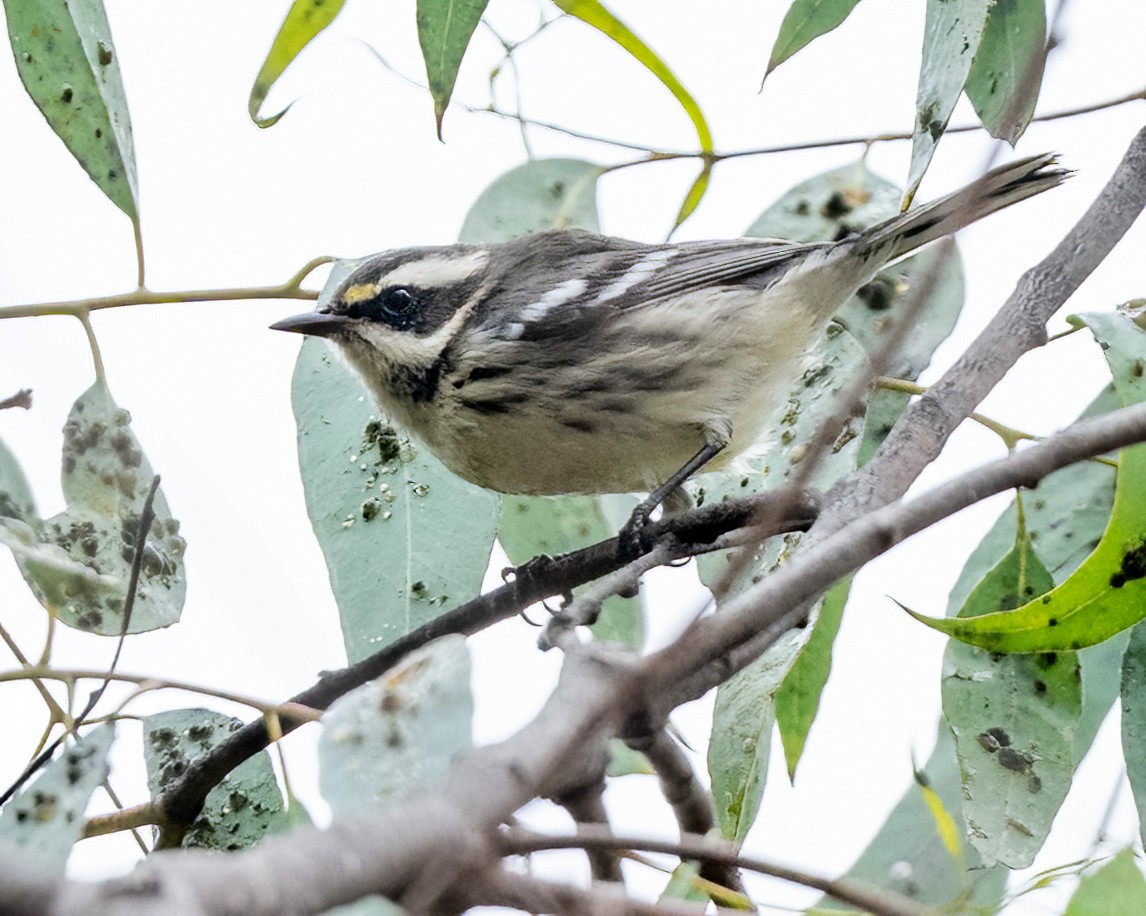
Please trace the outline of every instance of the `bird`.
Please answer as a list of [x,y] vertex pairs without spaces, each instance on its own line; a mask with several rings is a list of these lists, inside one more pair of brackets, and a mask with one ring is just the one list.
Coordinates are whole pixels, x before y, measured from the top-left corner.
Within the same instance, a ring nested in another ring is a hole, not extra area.
[[649,244],[575,229],[553,229],[499,243],[401,248],[366,257],[316,310],[275,322],[273,329],[326,338],[361,377],[380,409],[420,441],[455,474],[479,486],[507,494],[543,495],[648,492],[625,529],[638,532],[658,504],[696,472],[724,467],[753,446],[799,376],[809,347],[840,306],[883,267],[1000,209],[1054,188],[1069,175],[1049,153],[999,166],[960,190],[839,240],[811,243],[746,238]]

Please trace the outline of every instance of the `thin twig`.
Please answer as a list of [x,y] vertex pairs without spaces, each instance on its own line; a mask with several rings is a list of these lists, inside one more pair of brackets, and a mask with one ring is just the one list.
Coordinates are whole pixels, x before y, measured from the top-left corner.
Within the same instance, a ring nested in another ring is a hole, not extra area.
[[661,840],[656,838],[616,834],[595,827],[582,827],[572,836],[543,835],[514,828],[504,831],[499,838],[504,851],[515,854],[532,853],[548,849],[589,848],[605,848],[617,851],[636,850],[674,855],[683,860],[692,859],[715,862],[752,871],[818,890],[839,900],[880,916],[919,916],[932,910],[896,892],[870,886],[850,878],[828,879],[756,857],[741,854],[733,843],[692,834],[684,834],[677,840]]

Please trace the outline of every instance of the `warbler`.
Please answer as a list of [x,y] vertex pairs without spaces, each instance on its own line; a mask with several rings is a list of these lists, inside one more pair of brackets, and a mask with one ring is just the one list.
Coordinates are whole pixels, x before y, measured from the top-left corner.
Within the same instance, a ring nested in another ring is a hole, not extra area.
[[1050,154],[1025,158],[995,169],[961,190],[837,241],[807,244],[749,238],[648,244],[576,230],[551,230],[496,244],[403,248],[367,257],[316,311],[278,321],[272,328],[323,337],[338,348],[364,381],[381,409],[418,438],[453,472],[482,487],[513,494],[652,492],[642,517],[698,468],[721,468],[753,444],[797,377],[810,344],[842,303],[886,265],[991,213],[1058,185],[1067,174]]

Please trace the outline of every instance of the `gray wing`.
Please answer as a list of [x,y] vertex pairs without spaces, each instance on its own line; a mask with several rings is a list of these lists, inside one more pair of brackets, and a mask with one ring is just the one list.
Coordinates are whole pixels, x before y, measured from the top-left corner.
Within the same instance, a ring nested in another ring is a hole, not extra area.
[[511,279],[489,296],[480,321],[498,336],[512,340],[589,339],[607,318],[603,312],[643,307],[664,299],[716,286],[744,284],[763,289],[770,285],[791,266],[812,252],[831,247],[832,243],[802,244],[770,239],[739,239],[648,245],[577,231],[539,233],[507,244],[495,256],[504,257],[502,272]]

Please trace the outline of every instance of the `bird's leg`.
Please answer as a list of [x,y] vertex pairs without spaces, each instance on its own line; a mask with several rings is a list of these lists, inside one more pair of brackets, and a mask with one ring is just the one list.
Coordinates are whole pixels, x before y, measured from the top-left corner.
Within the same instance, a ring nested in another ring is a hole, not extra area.
[[636,507],[619,534],[618,549],[620,556],[625,559],[631,559],[644,554],[650,548],[644,534],[652,512],[672,493],[684,484],[689,478],[723,450],[729,438],[723,435],[710,435],[707,442],[680,468]]

